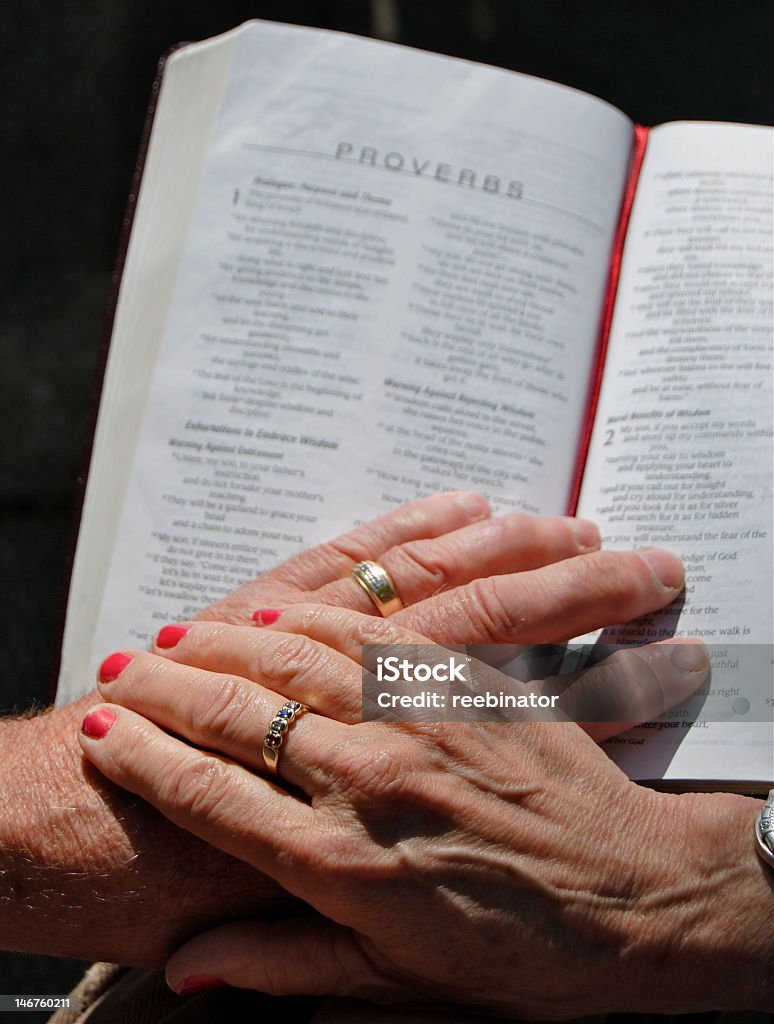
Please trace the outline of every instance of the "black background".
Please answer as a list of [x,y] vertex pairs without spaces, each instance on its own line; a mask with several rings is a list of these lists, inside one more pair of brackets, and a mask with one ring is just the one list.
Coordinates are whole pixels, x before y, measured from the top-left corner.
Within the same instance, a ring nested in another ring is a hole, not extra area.
[[[11,0],[0,10],[0,75],[2,79],[2,216],[0,332],[0,415],[2,419],[2,471],[0,475],[0,550],[3,638],[0,647],[0,709],[22,709],[46,694],[53,660],[69,530],[112,267],[151,83],[159,56],[174,43],[212,36],[254,16],[374,35],[387,30],[397,41],[538,75],[590,91],[619,106],[635,120],[648,125],[674,119],[774,122],[774,4],[771,0],[725,3],[714,0],[467,0],[287,0],[283,2],[106,0],[84,3]],[[76,963],[0,955],[0,991],[26,993],[65,991],[80,969]],[[36,1015],[16,1014],[15,1021],[45,1019]]]

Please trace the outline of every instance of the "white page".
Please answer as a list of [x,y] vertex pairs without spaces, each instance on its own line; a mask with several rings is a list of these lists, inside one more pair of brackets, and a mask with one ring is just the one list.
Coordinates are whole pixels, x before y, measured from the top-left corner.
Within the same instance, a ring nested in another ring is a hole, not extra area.
[[128,484],[127,468],[132,464],[142,422],[142,416],[176,283],[187,230],[196,203],[206,151],[220,107],[233,44],[239,29],[223,36],[183,48],[165,68],[130,239],[123,268],[92,453],[67,604],[60,673],[64,694],[72,686],[82,688],[91,668],[88,660]]
[[87,660],[71,659],[60,683],[60,701],[89,685],[90,673],[108,647],[144,644],[162,622],[181,618],[298,551],[417,495],[458,487],[484,490],[499,508],[561,513],[566,506],[611,246],[631,149],[631,123],[607,104],[550,83],[385,44],[289,26],[254,23],[240,32],[151,388],[92,648]]
[[687,729],[698,702],[693,702],[677,728],[639,729],[608,747],[632,777],[770,780],[772,776],[772,503],[772,129],[737,125],[671,124],[652,130],[628,232],[600,400],[578,512],[600,522],[606,547],[661,546],[677,551],[687,562],[686,600],[683,609],[641,621],[639,637],[662,638],[676,624],[679,635],[701,637],[708,643],[713,660],[712,681],[705,689],[704,725]]

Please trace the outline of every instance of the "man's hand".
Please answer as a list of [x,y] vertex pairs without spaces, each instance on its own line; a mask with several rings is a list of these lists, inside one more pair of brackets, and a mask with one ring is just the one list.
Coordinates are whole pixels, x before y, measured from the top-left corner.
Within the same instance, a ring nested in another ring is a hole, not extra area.
[[658,549],[624,552],[600,552],[600,536],[594,523],[569,517],[548,517],[514,514],[492,519],[484,497],[464,492],[434,496],[402,507],[342,537],[305,552],[201,611],[197,617],[235,624],[275,622],[285,607],[304,603],[325,604],[375,614],[370,598],[350,575],[353,565],[360,560],[376,560],[389,572],[406,607],[389,620],[431,638],[437,643],[493,644],[558,642],[603,626],[626,622],[670,604],[682,590],[684,575],[679,557]]
[[[361,560],[376,560],[389,572],[406,607],[399,617],[413,619],[405,624],[420,629],[424,612],[434,608],[437,619],[443,619],[456,598],[450,593],[479,579],[514,574],[599,550],[600,535],[594,523],[569,517],[548,517],[514,514],[493,518],[484,496],[469,492],[450,492],[408,503],[336,539],[307,550],[204,609],[197,617],[237,624],[249,622],[257,612],[271,612],[294,603],[321,603],[374,614],[375,609],[366,593],[351,576],[351,568]],[[418,608],[426,599],[433,599],[427,609]]]

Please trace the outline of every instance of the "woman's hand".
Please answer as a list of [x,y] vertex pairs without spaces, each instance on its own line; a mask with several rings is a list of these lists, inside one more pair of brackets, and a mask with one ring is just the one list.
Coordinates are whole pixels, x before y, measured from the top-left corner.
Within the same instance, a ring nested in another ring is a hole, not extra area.
[[[200,623],[192,625],[166,657],[138,652],[115,680],[100,687],[107,703],[86,717],[80,741],[88,758],[113,781],[152,802],[169,820],[261,870],[325,917],[228,925],[197,937],[168,963],[168,980],[179,989],[190,975],[218,975],[231,984],[278,993],[311,992],[390,1000],[414,998],[470,1003],[510,1015],[557,1018],[614,1010],[671,1011],[766,1005],[771,996],[771,897],[751,846],[750,829],[756,802],[729,796],[675,798],[633,785],[574,722],[410,725],[356,722],[361,673],[356,654],[363,642],[418,643],[425,639],[391,622],[328,607],[289,608],[276,628],[259,630]],[[290,727],[281,751],[280,776],[291,792],[263,778],[262,737],[285,696],[311,707]],[[665,656],[681,698],[704,678],[707,663],[701,657],[686,671]]]

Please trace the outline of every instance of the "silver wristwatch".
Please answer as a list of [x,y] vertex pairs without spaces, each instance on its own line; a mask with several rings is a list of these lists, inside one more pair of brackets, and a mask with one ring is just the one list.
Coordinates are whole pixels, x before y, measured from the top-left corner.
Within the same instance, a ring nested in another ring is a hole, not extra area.
[[774,788],[769,793],[766,802],[756,818],[755,829],[756,843],[759,855],[768,865],[774,869]]

